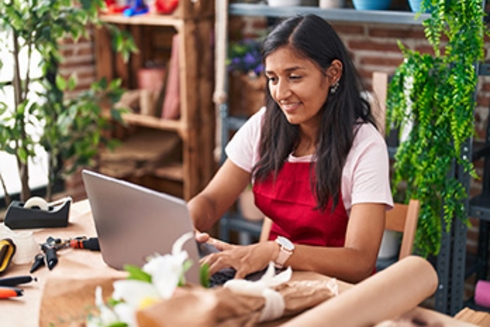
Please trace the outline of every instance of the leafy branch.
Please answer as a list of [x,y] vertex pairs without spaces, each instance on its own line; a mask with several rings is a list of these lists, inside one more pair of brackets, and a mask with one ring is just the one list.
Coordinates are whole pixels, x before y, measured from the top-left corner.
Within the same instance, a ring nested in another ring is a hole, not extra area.
[[401,135],[409,131],[407,139],[402,141],[395,155],[393,184],[395,193],[405,192],[405,199],[415,198],[421,201],[421,209],[415,243],[415,251],[423,256],[439,253],[444,221],[447,233],[455,216],[468,225],[464,204],[467,194],[465,186],[458,180],[454,170],[460,164],[470,176],[477,177],[470,158],[461,155],[464,143],[474,135],[473,111],[476,106],[474,96],[478,77],[474,65],[483,59],[483,50],[485,30],[483,19],[484,12],[480,0],[424,0],[422,9],[431,8],[431,17],[423,22],[426,37],[433,48],[434,54],[423,54],[408,49],[398,42],[405,60],[397,69],[389,86],[387,105],[387,130],[394,127],[399,129]]

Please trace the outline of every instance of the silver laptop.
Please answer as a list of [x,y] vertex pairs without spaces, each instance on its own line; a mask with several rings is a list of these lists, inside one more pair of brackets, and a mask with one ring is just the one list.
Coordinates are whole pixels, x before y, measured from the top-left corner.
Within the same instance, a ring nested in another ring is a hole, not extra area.
[[[82,175],[91,208],[103,260],[108,265],[117,269],[122,269],[125,264],[130,264],[141,266],[145,263],[148,256],[156,253],[164,255],[171,252],[171,248],[175,240],[184,234],[194,230],[186,202],[184,200],[130,183],[87,170],[83,170]],[[189,240],[184,246],[194,264],[186,274],[187,281],[194,283],[199,283],[199,254],[196,242]]]

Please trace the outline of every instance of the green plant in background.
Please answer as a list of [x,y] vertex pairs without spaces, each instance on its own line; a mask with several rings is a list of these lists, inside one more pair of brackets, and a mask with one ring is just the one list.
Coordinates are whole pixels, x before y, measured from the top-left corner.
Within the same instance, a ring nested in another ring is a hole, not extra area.
[[[36,157],[35,146],[40,144],[47,152],[49,157],[47,198],[51,198],[51,189],[56,178],[63,174],[72,172],[81,165],[87,165],[96,154],[100,144],[110,145],[103,136],[109,118],[102,118],[102,105],[110,107],[112,118],[121,121],[120,110],[116,110],[113,105],[120,97],[123,91],[118,81],[109,84],[104,81],[95,82],[89,90],[69,99],[65,95],[65,91],[74,90],[77,84],[75,76],[63,78],[58,68],[63,58],[60,53],[60,41],[72,38],[75,42],[81,37],[89,38],[90,26],[99,27],[104,24],[114,35],[115,47],[126,60],[136,48],[131,37],[113,26],[105,24],[98,19],[98,12],[105,4],[103,0],[2,0],[0,4],[0,32],[4,32],[6,37],[0,40],[3,47],[9,49],[13,63],[13,81],[0,84],[0,90],[4,91],[12,85],[14,92],[14,103],[0,102],[0,149],[16,156],[21,186],[21,199],[25,200],[30,197],[28,161]],[[37,55],[40,59],[39,67],[42,72],[41,77],[33,78],[31,72],[33,62]],[[6,185],[0,175],[0,181],[8,200]],[[4,62],[0,57],[0,70]]]
[[431,8],[430,18],[423,22],[426,38],[433,47],[434,54],[425,54],[410,50],[399,43],[404,56],[404,61],[397,69],[389,86],[387,105],[387,130],[396,127],[400,129],[400,133],[409,135],[401,143],[395,155],[394,175],[393,182],[395,192],[404,191],[406,200],[413,198],[420,200],[421,208],[415,243],[415,252],[423,256],[439,253],[444,222],[448,232],[454,217],[468,223],[463,201],[467,198],[467,191],[454,174],[455,165],[461,165],[472,177],[477,177],[469,157],[461,155],[464,144],[474,133],[474,113],[475,104],[474,95],[478,77],[474,65],[483,59],[484,53],[483,49],[485,29],[483,19],[484,13],[481,0],[424,0],[421,11]]

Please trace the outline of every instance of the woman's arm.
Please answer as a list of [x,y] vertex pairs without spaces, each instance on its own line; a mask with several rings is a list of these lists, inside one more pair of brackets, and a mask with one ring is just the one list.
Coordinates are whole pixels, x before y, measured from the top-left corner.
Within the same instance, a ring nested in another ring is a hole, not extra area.
[[[348,282],[356,283],[371,275],[374,269],[385,224],[385,214],[386,208],[385,204],[365,203],[367,204],[356,204],[352,208],[347,229],[345,246],[340,248],[302,245],[295,245],[295,250],[291,257],[285,262],[285,266],[290,266],[295,270],[301,270],[314,271],[331,277],[335,277]],[[203,259],[203,262],[210,264],[210,275],[225,267],[234,267],[237,271],[236,278],[242,278],[248,274],[265,268],[270,261],[274,261],[279,253],[279,245],[272,241],[268,241],[246,246],[228,246],[226,251],[213,254]]]
[[189,201],[188,205],[191,217],[193,220],[195,228],[201,231],[205,231],[212,227],[226,211],[236,200],[240,194],[250,182],[251,174],[240,168],[231,161],[227,159],[204,190]]
[[371,275],[374,269],[385,226],[385,220],[386,204],[365,203],[357,204],[352,207],[346,234],[345,246],[337,248],[328,248],[297,245],[295,251],[286,264],[297,270],[312,270],[332,277],[336,277],[345,281],[355,283],[360,281]]

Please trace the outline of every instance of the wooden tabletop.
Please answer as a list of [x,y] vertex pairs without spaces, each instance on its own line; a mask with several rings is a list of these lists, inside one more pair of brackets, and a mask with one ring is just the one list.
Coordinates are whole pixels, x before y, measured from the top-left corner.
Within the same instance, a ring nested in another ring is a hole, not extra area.
[[[100,253],[81,249],[65,249],[58,252],[58,264],[51,271],[44,267],[31,274],[37,278],[37,282],[21,285],[24,290],[23,296],[15,298],[0,300],[0,326],[31,327],[39,326],[41,301],[47,281],[66,278],[68,277],[76,281],[79,276],[82,280],[88,273],[91,277],[98,276],[120,278],[125,277],[125,272],[117,271],[107,266],[103,261]],[[96,237],[90,206],[87,200],[72,204],[69,219],[69,226],[65,228],[49,228],[32,230],[35,240],[40,243],[44,242],[48,236],[65,239],[81,236]],[[456,327],[473,326],[465,322],[475,323],[465,316],[460,321],[427,309],[417,308],[407,311],[402,320],[406,323],[414,317],[424,316],[427,321],[433,321],[438,326],[452,326]],[[23,265],[11,265],[3,277],[29,274],[31,263]],[[329,279],[329,277],[310,272],[294,272],[292,280],[308,280]],[[338,281],[340,294],[354,286]],[[260,326],[277,326],[289,319],[285,319],[262,325]],[[397,324],[388,326],[403,326]]]

